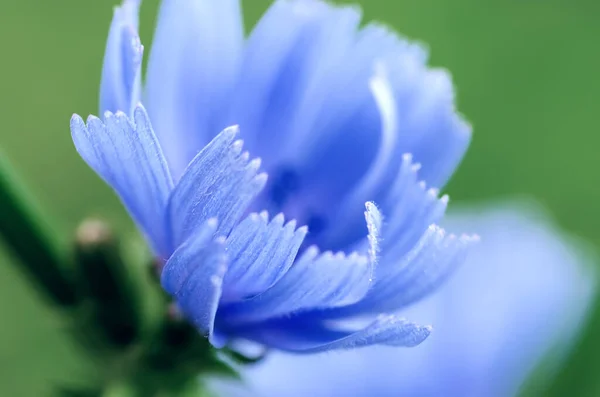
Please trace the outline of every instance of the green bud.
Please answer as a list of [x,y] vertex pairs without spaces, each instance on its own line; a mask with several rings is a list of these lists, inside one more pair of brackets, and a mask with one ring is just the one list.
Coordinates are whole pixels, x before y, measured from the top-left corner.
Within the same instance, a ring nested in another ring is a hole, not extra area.
[[82,223],[76,232],[75,261],[77,267],[78,285],[83,296],[90,308],[93,325],[101,330],[109,343],[120,347],[129,345],[139,336],[141,319],[139,293],[136,281],[122,258],[118,241],[105,223],[97,220],[89,220]]

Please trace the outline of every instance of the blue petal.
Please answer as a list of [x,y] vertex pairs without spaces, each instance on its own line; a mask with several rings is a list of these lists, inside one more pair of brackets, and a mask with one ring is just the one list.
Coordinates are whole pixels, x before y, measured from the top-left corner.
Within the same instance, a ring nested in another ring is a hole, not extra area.
[[425,183],[418,180],[418,173],[421,168],[420,164],[414,164],[411,155],[404,155],[398,174],[383,198],[380,202],[387,212],[386,224],[384,231],[385,239],[383,248],[390,257],[398,257],[403,255],[415,245],[429,226],[440,221],[445,213],[449,199],[446,195],[438,198],[439,190],[431,188],[428,189]]
[[241,154],[243,142],[235,139],[238,132],[238,127],[231,127],[223,131],[208,144],[191,162],[173,191],[168,206],[168,219],[172,233],[172,247],[176,247],[187,239],[195,230],[199,226],[209,219],[215,217],[219,219],[219,226],[217,230],[217,235],[227,236],[233,227],[243,214],[250,201],[257,195],[264,186],[267,178],[266,174],[256,174],[261,164],[259,159],[250,160],[247,152]]
[[113,112],[122,111],[131,114],[140,99],[141,83],[141,68],[143,49],[138,34],[138,16],[140,0],[124,0],[120,7],[115,7],[113,19],[109,32],[105,53],[100,91],[100,115],[107,111]]
[[[330,67],[325,75],[317,75],[313,84],[319,86],[319,90],[307,93],[306,103],[311,105],[298,111],[294,132],[290,134],[294,140],[289,145],[292,150],[290,154],[306,179],[312,181],[310,191],[325,191],[334,193],[332,197],[346,194],[360,182],[372,180],[377,182],[394,163],[399,146],[398,125],[403,121],[397,119],[393,105],[382,107],[390,98],[384,97],[378,85],[373,83],[373,77],[381,68],[381,58],[390,53],[400,56],[409,51],[387,35],[372,36],[361,30],[348,36],[353,42],[336,61],[335,67]],[[370,196],[359,200],[361,204],[376,197]],[[367,193],[371,190],[371,186],[362,190]],[[332,41],[330,47],[338,45]],[[303,131],[312,131],[307,134]]]
[[224,281],[222,301],[231,301],[246,298],[268,289],[283,277],[291,266],[307,232],[307,227],[302,227],[296,230],[296,222],[292,221],[284,225],[284,218],[282,214],[277,215],[270,223],[267,212],[259,214],[252,213],[242,222],[234,228],[226,243],[228,253],[230,257],[230,265]]
[[158,136],[162,143],[174,177],[178,179],[189,162],[217,133],[232,123],[225,122],[226,110],[234,92],[234,85],[237,78],[243,40],[243,26],[239,0],[164,0],[162,4],[149,61],[146,90],[146,102]]
[[183,244],[179,247],[167,262],[162,270],[161,279],[161,283],[166,292],[173,295],[179,292],[181,288],[192,273],[198,268],[199,264],[198,256],[210,243],[213,239],[218,223],[217,218],[212,218],[205,223]]
[[263,293],[224,308],[222,315],[223,320],[230,324],[245,322],[257,322],[284,315],[316,309],[341,307],[358,302],[367,294],[372,282],[372,265],[367,258],[356,253],[347,256],[342,253],[334,254],[328,251],[320,255],[317,247],[309,247],[277,284]]
[[401,347],[413,347],[418,345],[424,341],[431,333],[431,327],[427,326],[420,326],[395,316],[380,316],[377,320],[361,331],[352,334],[347,337],[323,346],[317,347],[306,351],[311,353],[328,350],[337,349],[346,349],[362,347],[378,344]]
[[192,236],[187,244],[182,245],[173,255],[166,265],[171,267],[170,272],[176,272],[175,267],[181,267],[192,271],[175,294],[177,304],[186,317],[197,327],[202,334],[212,339],[215,318],[221,294],[223,277],[227,269],[227,257],[224,245],[225,238],[218,238],[206,244],[205,231],[201,227],[198,232],[198,237]]
[[345,349],[351,349],[381,344],[399,347],[413,347],[423,342],[431,334],[431,327],[417,325],[397,316],[381,316],[373,322],[359,331],[340,330],[317,324],[308,325],[299,319],[284,319],[268,323],[261,324],[254,328],[249,328],[245,330],[254,340],[268,342],[268,344],[282,350],[286,350],[301,353],[315,353],[332,350]]
[[167,239],[165,224],[162,222],[170,193],[173,188],[173,183],[159,144],[154,134],[148,117],[143,107],[139,106],[134,110],[134,125],[122,111],[115,114],[106,113],[104,122],[93,116],[89,117],[86,125],[79,115],[74,115],[71,120],[71,129],[73,141],[80,155],[117,193],[129,212],[147,236],[156,254],[166,256],[170,251],[166,249]]
[[343,308],[336,315],[346,315],[350,314],[394,311],[407,306],[434,291],[448,278],[465,259],[469,248],[479,238],[467,236],[457,237],[436,226],[431,226],[415,247],[403,257],[390,256],[381,258],[377,271],[377,282],[364,299],[353,307]]
[[373,199],[380,201],[393,182],[394,174],[401,162],[395,152],[397,144],[398,124],[396,110],[396,103],[383,66],[379,65],[377,72],[370,82],[371,88],[381,119],[381,132],[376,156],[367,171],[351,190],[347,192],[340,206],[333,214],[331,222],[335,225],[328,234],[321,237],[323,243],[329,246],[343,247],[362,237],[364,228],[360,219],[355,215],[359,213],[358,209],[368,200]]
[[[385,54],[381,61],[387,71],[387,75],[396,101],[399,132],[398,144],[398,153],[412,153],[416,161],[422,164],[421,178],[430,186],[443,187],[462,158],[471,140],[471,126],[456,112],[454,90],[450,74],[441,69],[427,67],[427,53],[417,45],[405,43],[402,38],[395,38],[398,51]],[[386,34],[387,28],[372,23],[364,29],[375,36]]]
[[352,190],[348,192],[344,200],[344,206],[340,212],[339,216],[343,218],[349,215],[344,213],[344,209],[348,210],[359,206],[370,198],[373,198],[383,188],[387,187],[389,182],[393,177],[399,162],[396,158],[395,153],[395,147],[397,146],[398,130],[398,123],[396,111],[396,103],[383,66],[379,65],[376,75],[371,78],[370,85],[381,119],[381,132],[377,152],[373,161],[364,176],[360,179]]
[[[417,242],[430,225],[439,222],[445,212],[448,202],[448,196],[438,197],[438,189],[427,189],[425,183],[418,180],[421,164],[414,164],[410,154],[406,154],[401,157],[401,162],[394,179],[387,184],[386,188],[377,194],[377,201],[386,217],[385,227],[380,226],[379,234],[386,238],[382,240],[380,249],[389,257],[400,257],[410,250]],[[353,213],[359,212],[359,203],[352,200],[346,200],[340,207],[335,217],[334,226],[321,238],[325,244],[333,246],[342,246],[363,236],[365,232],[363,219],[353,216]]]
[[[360,21],[360,15],[352,8],[337,9],[319,1],[275,1],[250,34],[244,53],[243,62],[244,71],[238,84],[233,104],[233,120],[248,132],[248,144],[251,150],[259,155],[269,153],[272,159],[288,157],[284,149],[294,149],[292,129],[305,113],[298,109],[309,108],[314,111],[320,107],[310,100],[319,98],[315,90],[319,90],[321,81],[352,42],[354,33]],[[306,134],[307,130],[295,132]],[[247,109],[251,103],[252,110]]]

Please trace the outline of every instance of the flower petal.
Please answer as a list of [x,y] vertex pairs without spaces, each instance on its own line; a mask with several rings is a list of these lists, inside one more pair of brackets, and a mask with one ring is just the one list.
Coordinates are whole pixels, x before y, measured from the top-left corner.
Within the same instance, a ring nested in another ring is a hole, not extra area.
[[179,247],[167,262],[163,268],[161,275],[161,284],[167,293],[174,295],[178,293],[191,274],[196,270],[200,263],[198,257],[204,248],[208,246],[213,239],[218,223],[217,218],[211,218],[197,229],[197,231],[183,244]]
[[[348,7],[338,9],[320,1],[278,1],[274,2],[253,30],[248,39],[243,58],[244,73],[240,76],[232,106],[232,117],[248,134],[248,145],[251,150],[261,156],[269,152],[273,161],[287,157],[287,150],[294,148],[292,134],[296,119],[300,117],[299,107],[306,108],[306,100],[311,99],[306,97],[306,91],[317,89],[316,78],[332,67],[332,61],[345,51],[353,39],[353,34],[360,21],[360,16],[355,10]],[[310,108],[319,107],[312,103]],[[251,103],[252,111],[247,110]]]
[[194,324],[202,334],[212,339],[215,318],[221,294],[223,277],[227,269],[227,257],[224,245],[225,239],[221,237],[211,241],[207,245],[204,236],[205,230],[198,230],[199,237],[194,236],[190,238],[189,243],[182,245],[173,255],[167,264],[171,268],[171,272],[175,272],[176,267],[181,266],[187,270],[194,267],[192,271],[175,294],[177,304],[188,320]]
[[174,177],[178,179],[189,162],[217,133],[229,125],[225,119],[237,77],[243,41],[243,26],[239,0],[163,0],[161,7],[148,67],[146,91],[146,102],[158,136],[162,143]]
[[343,308],[338,311],[337,316],[345,316],[353,314],[396,311],[418,300],[432,292],[448,278],[465,259],[468,251],[474,242],[478,241],[477,237],[464,236],[458,237],[451,234],[446,234],[444,230],[436,226],[431,226],[415,247],[403,257],[389,256],[383,256],[380,260],[376,275],[377,281],[367,296],[363,300],[352,307]]
[[345,338],[336,341],[329,344],[313,348],[305,351],[312,353],[328,350],[337,349],[346,349],[363,347],[378,344],[401,347],[413,347],[418,345],[424,341],[431,333],[431,327],[417,325],[397,316],[380,316],[377,320],[361,331],[352,334]]
[[426,184],[418,179],[421,166],[413,163],[412,156],[407,154],[403,156],[399,172],[381,202],[386,210],[387,220],[384,233],[385,237],[384,248],[387,255],[399,257],[403,255],[413,247],[431,225],[439,222],[445,213],[449,199],[446,195],[438,197],[439,193],[437,189],[427,188]]
[[235,139],[238,132],[238,127],[230,127],[222,132],[209,143],[191,162],[173,191],[168,206],[168,219],[172,232],[172,247],[176,247],[187,239],[195,230],[199,226],[209,219],[215,217],[219,219],[219,225],[216,233],[220,236],[227,236],[235,224],[243,214],[248,204],[263,188],[267,178],[266,174],[256,175],[261,163],[259,159],[250,160],[247,152],[241,154],[243,142]]
[[[404,154],[401,159],[395,179],[388,182],[386,187],[376,195],[376,200],[386,218],[385,226],[379,228],[379,234],[385,237],[381,242],[380,250],[387,255],[399,257],[405,254],[415,245],[430,225],[438,222],[444,215],[448,202],[448,196],[438,197],[439,190],[435,189],[427,189],[425,183],[418,180],[421,164],[414,164],[412,155]],[[362,203],[348,199],[343,202],[335,216],[334,226],[326,233],[321,236],[323,243],[333,247],[343,246],[364,236],[364,220],[352,214],[359,212]]]
[[[407,52],[401,56],[397,56],[398,53],[390,52],[382,59],[395,97],[400,130],[399,129],[398,153],[412,153],[416,161],[422,164],[421,178],[430,186],[443,187],[461,160],[471,140],[471,126],[456,112],[454,90],[450,74],[442,69],[427,67],[427,54],[422,48],[419,52]],[[371,24],[364,29],[375,32],[387,30],[382,26]]]
[[149,239],[156,255],[168,255],[166,229],[162,221],[170,192],[173,188],[173,183],[160,147],[144,108],[140,105],[134,109],[134,125],[123,112],[106,113],[104,122],[93,116],[88,117],[87,126],[78,114],[71,118],[71,129],[73,141],[80,155],[117,193],[133,218],[140,226]]
[[301,319],[287,318],[259,325],[254,328],[248,328],[244,331],[253,339],[259,341],[264,341],[279,349],[302,353],[315,353],[340,349],[351,349],[381,344],[399,347],[413,347],[424,341],[431,334],[431,327],[418,325],[396,316],[381,316],[360,331],[352,330],[337,329],[317,323],[307,323]]
[[388,186],[389,181],[393,179],[394,173],[398,160],[395,159],[395,148],[397,144],[398,132],[398,123],[396,111],[396,103],[387,78],[387,73],[382,65],[378,65],[375,76],[371,78],[370,87],[381,118],[381,132],[377,152],[374,159],[365,175],[358,181],[352,190],[348,192],[344,200],[344,205],[340,211],[339,217],[344,218],[350,215],[344,211],[352,211],[370,198],[375,197],[382,189],[382,185]]
[[355,214],[359,213],[358,209],[369,199],[379,200],[382,196],[381,192],[388,190],[394,177],[394,173],[399,164],[395,154],[398,134],[398,123],[396,111],[396,103],[387,78],[387,73],[383,65],[378,65],[376,73],[371,79],[370,87],[380,115],[381,123],[380,138],[376,155],[368,170],[351,190],[347,192],[340,206],[332,215],[332,223],[337,226],[330,229],[328,235],[321,236],[322,241],[329,246],[342,247],[352,243],[363,236],[364,227]]
[[230,265],[224,281],[224,287],[223,302],[232,301],[250,297],[268,289],[284,276],[291,266],[307,232],[307,227],[302,227],[296,230],[296,222],[292,221],[284,225],[284,218],[281,213],[269,221],[267,212],[259,214],[254,213],[249,215],[246,219],[234,228],[226,243],[227,250],[230,257]]
[[121,6],[115,8],[105,52],[100,91],[100,115],[107,111],[114,112],[121,111],[130,115],[140,100],[141,82],[141,69],[143,50],[138,34],[138,17],[140,0],[124,0]]
[[276,317],[310,310],[340,307],[359,302],[367,293],[372,283],[372,265],[367,257],[354,253],[346,256],[342,253],[335,254],[328,252],[320,254],[316,247],[310,247],[304,253],[294,264],[281,280],[263,293],[223,308],[222,318],[230,324],[245,322],[257,322]]

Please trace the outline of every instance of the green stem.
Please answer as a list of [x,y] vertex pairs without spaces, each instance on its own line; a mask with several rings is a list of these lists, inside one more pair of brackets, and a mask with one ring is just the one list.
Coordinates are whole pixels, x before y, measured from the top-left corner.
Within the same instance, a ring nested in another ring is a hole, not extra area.
[[19,260],[20,268],[35,284],[47,298],[61,306],[73,306],[76,302],[76,295],[66,269],[66,252],[56,239],[56,233],[53,233],[44,215],[34,203],[31,196],[25,189],[13,172],[5,156],[0,153],[0,235],[5,241],[8,248]]

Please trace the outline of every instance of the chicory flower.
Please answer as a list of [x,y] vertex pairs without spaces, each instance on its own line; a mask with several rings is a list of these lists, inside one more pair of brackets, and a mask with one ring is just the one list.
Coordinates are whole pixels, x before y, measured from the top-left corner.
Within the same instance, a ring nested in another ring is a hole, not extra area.
[[[163,0],[143,87],[141,81],[142,48],[137,33],[139,0],[126,0],[116,9],[107,44],[101,88],[101,109],[105,119],[72,117],[71,132],[79,154],[116,192],[149,241],[155,255],[164,263],[161,278],[164,289],[173,296],[182,313],[218,348],[233,339],[249,339],[271,347],[298,352],[313,352],[370,345],[415,346],[429,336],[430,328],[406,320],[396,313],[434,291],[462,263],[473,237],[452,235],[436,225],[445,212],[448,198],[429,186],[442,187],[455,169],[470,142],[471,129],[455,111],[452,83],[446,71],[428,68],[426,51],[376,23],[360,27],[361,13],[356,7],[336,6],[317,0],[276,0],[248,37],[244,38],[239,0]],[[238,139],[238,128],[239,124],[245,142]]]

